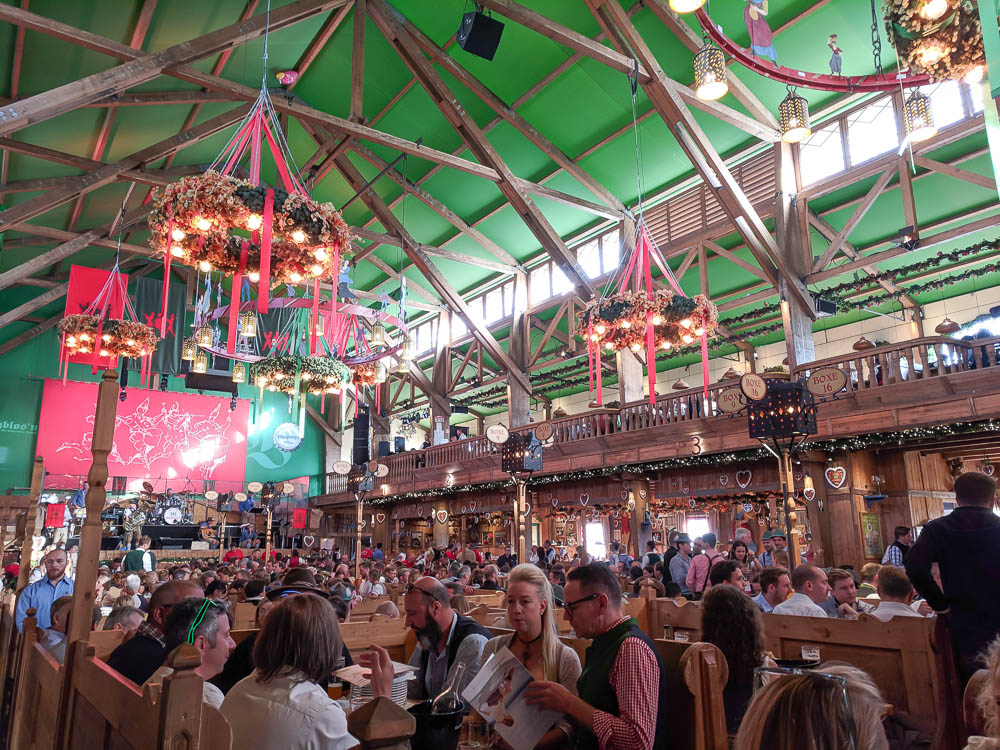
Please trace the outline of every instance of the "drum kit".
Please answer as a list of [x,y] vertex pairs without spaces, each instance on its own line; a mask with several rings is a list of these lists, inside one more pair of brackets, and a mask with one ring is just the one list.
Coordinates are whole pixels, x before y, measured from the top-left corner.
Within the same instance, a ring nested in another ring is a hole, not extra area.
[[157,494],[153,492],[153,486],[148,482],[143,482],[143,490],[138,501],[138,507],[144,509],[148,517],[147,523],[157,525],[194,525],[194,518],[192,510],[193,502],[167,488],[164,493]]

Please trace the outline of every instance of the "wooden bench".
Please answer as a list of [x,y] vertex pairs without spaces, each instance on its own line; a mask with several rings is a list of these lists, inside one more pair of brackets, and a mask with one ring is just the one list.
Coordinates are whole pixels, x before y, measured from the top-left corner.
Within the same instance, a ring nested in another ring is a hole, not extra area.
[[111,630],[105,631],[93,631],[89,634],[88,641],[94,649],[96,658],[106,662],[111,653],[124,641],[125,632],[118,630]]
[[232,629],[246,629],[256,627],[256,605],[248,602],[238,602],[231,606],[230,610],[233,620]]
[[[416,637],[411,628],[406,627],[404,618],[387,618],[371,622],[349,622],[340,624],[339,628],[342,639],[356,662],[358,654],[367,650],[372,643],[385,647],[393,660],[406,663],[416,648]],[[231,631],[231,638],[238,644],[257,631],[256,627]]]

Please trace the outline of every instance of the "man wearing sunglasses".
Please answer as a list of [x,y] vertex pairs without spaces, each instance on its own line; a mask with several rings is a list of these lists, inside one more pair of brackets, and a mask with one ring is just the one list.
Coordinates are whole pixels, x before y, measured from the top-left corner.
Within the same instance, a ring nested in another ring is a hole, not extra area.
[[577,683],[579,698],[557,682],[533,681],[525,690],[527,702],[565,714],[577,724],[577,747],[589,750],[647,750],[664,747],[666,726],[662,718],[668,713],[660,707],[667,701],[664,670],[651,640],[639,628],[635,619],[624,616],[621,609],[621,588],[615,575],[607,566],[594,564],[573,569],[569,572],[565,592],[564,617],[571,623],[578,637],[594,639],[586,652],[585,667]]

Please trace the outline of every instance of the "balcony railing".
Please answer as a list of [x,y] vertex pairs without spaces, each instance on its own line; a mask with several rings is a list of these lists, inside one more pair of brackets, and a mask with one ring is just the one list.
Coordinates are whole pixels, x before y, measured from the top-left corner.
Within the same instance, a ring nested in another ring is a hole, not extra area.
[[[919,381],[981,369],[1000,367],[1000,337],[967,341],[940,337],[925,337],[812,362],[794,369],[792,376],[807,376],[819,367],[837,367],[847,374],[847,393],[860,393],[897,384]],[[736,380],[709,385],[707,400],[701,387],[672,392],[658,396],[654,406],[647,400],[627,403],[619,409],[594,409],[587,412],[551,420],[554,435],[547,446],[560,447],[567,452],[577,452],[569,445],[578,441],[705,419],[713,419],[728,416],[718,408],[718,394],[738,384]],[[480,435],[421,450],[411,451],[386,457],[383,461],[389,468],[389,473],[382,481],[394,485],[410,480],[418,470],[431,469],[448,472],[460,470],[467,461],[498,455],[500,449]],[[326,493],[331,494],[347,493],[347,476],[328,474],[326,478]],[[518,432],[530,431],[534,426],[529,425],[512,430]],[[788,378],[781,373],[764,375],[769,378]]]

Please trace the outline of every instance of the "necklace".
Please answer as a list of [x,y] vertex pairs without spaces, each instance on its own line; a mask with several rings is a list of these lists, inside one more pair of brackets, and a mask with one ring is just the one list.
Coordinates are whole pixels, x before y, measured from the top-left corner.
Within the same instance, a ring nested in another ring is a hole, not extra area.
[[531,652],[530,646],[541,638],[544,633],[544,629],[539,635],[529,641],[523,640],[518,633],[515,632],[516,639],[525,647],[524,654],[524,660],[525,664],[530,660]]

